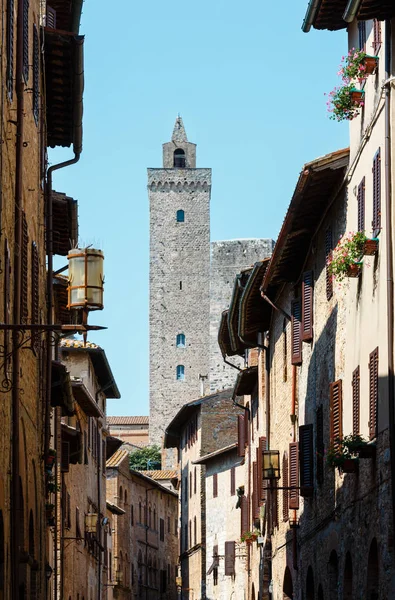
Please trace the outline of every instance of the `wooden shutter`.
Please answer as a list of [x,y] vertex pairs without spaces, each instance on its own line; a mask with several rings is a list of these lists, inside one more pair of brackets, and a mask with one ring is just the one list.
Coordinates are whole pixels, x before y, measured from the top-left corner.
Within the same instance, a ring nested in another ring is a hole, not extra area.
[[46,10],[46,27],[56,29],[56,10],[51,7],[47,5]]
[[324,480],[324,434],[323,413],[323,409],[322,405],[318,407],[316,414],[316,438],[317,464],[316,471],[317,483],[322,484]]
[[29,78],[29,0],[23,0],[23,75],[25,83],[27,83]]
[[13,96],[14,78],[14,0],[7,0],[7,76],[6,74],[7,82],[7,91],[11,101]]
[[337,439],[341,439],[343,434],[342,429],[342,380],[339,380],[330,384],[330,440],[331,444],[334,448],[338,447]]
[[293,442],[289,444],[289,486],[294,489],[290,489],[289,500],[289,508],[294,509],[299,509],[299,489],[295,489],[299,486],[299,446],[297,442]]
[[272,507],[272,527],[273,529],[277,527],[278,527],[279,522],[278,515],[278,496],[277,481],[274,481],[272,487],[271,491]]
[[373,161],[373,218],[372,222],[373,236],[377,236],[381,228],[381,166],[380,147],[377,151]]
[[291,316],[292,314],[291,324],[292,355],[291,361],[293,365],[298,365],[302,364],[302,354],[301,331],[301,303],[300,299],[291,301]]
[[235,541],[226,541],[225,544],[225,576],[230,576],[234,575],[235,571]]
[[245,456],[245,415],[238,415],[238,456]]
[[250,442],[249,429],[249,424],[250,414],[251,414],[249,410],[246,410],[245,413],[244,417],[245,433],[245,446],[248,447],[249,447]]
[[61,472],[69,472],[70,456],[70,446],[69,442],[65,441],[62,441],[61,446]]
[[377,421],[378,399],[378,347],[369,355],[369,438],[374,439],[377,434]]
[[364,232],[365,228],[365,178],[364,176],[358,187],[357,197],[358,207],[358,231]]
[[248,531],[248,502],[247,498],[244,494],[241,498],[241,505],[240,503],[241,511],[241,535]]
[[21,293],[21,317],[22,323],[27,323],[28,317],[28,276],[29,272],[28,267],[28,252],[29,244],[28,231],[28,227],[25,213],[23,211],[22,216],[22,241],[21,264],[22,270]]
[[303,273],[302,284],[302,341],[310,342],[313,338],[313,288],[314,282],[313,271],[308,271]]
[[266,437],[259,437],[259,450],[257,459],[258,471],[258,485],[260,490],[259,501],[261,503],[266,502],[267,496],[267,480],[263,479],[263,454],[266,449]]
[[326,294],[327,300],[330,300],[333,295],[333,277],[329,270],[329,266],[332,260],[333,242],[332,234],[332,230],[330,227],[326,229],[325,236],[325,253],[326,275]]
[[352,378],[352,399],[353,421],[353,434],[357,436],[360,432],[360,368],[359,366],[353,371]]
[[381,45],[381,24],[379,20],[377,19],[373,19],[373,49],[375,56],[378,53]]
[[218,495],[218,475],[219,474],[215,473],[213,475],[213,496],[215,499]]
[[[39,309],[39,262],[38,249],[36,243],[32,241],[32,247],[31,282],[31,315],[32,323],[38,324],[40,316]],[[32,331],[31,336],[31,347],[37,352],[39,348],[40,337],[39,333]]]
[[34,23],[33,28],[33,114],[36,124],[38,124],[39,116],[39,57],[39,37],[37,27]]
[[236,492],[235,477],[235,467],[232,467],[230,472],[230,476],[231,482],[230,480],[231,495],[234,496]]
[[283,520],[284,522],[288,521],[289,517],[289,490],[285,488],[288,486],[289,477],[288,460],[288,456],[285,451],[283,455],[282,468],[282,474],[283,488],[284,486],[283,493],[282,503],[283,515]]
[[307,497],[312,496],[314,483],[313,436],[313,425],[311,424],[299,426],[299,437],[300,459],[300,495]]
[[256,461],[254,461],[253,464],[253,504],[252,509],[253,519],[259,519],[259,506],[260,508],[259,497],[260,493],[258,479],[258,466]]

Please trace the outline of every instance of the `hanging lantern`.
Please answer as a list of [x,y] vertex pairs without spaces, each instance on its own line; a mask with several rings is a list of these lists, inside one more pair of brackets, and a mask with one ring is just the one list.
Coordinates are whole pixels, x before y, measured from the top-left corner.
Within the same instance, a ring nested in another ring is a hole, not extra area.
[[69,251],[68,257],[69,265],[68,298],[68,303],[67,308],[72,309],[99,310],[103,309],[103,286],[104,282],[103,269],[104,256],[102,251],[90,248],[80,249],[76,248]]
[[85,515],[85,524],[86,532],[89,533],[96,533],[97,527],[98,518],[98,514],[96,513],[89,513]]
[[262,472],[263,479],[280,479],[279,454],[279,450],[269,450],[263,452],[263,474]]

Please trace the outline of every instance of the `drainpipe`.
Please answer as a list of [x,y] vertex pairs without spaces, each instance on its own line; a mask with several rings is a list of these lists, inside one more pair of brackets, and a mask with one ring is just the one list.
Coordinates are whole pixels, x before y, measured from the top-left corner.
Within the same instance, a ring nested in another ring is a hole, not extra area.
[[[393,249],[392,226],[391,185],[391,140],[390,117],[391,84],[388,81],[385,88],[385,199],[386,221],[386,250],[387,272],[387,309],[388,313],[387,330],[388,364],[388,392],[389,426],[391,469],[392,504],[393,532],[395,529],[395,432],[394,381],[394,292],[393,269]],[[388,80],[391,73],[391,24],[390,20],[385,20],[385,79]]]
[[[14,250],[14,279],[13,316],[14,324],[21,324],[21,295],[22,273],[21,255],[22,237],[23,172],[24,105],[23,56],[23,2],[18,2],[17,23],[17,50],[16,73],[17,120],[16,131],[16,152],[14,214],[15,231]],[[19,457],[20,383],[20,367],[19,332],[15,329],[12,333],[12,354],[13,358],[12,381],[12,444],[11,449],[12,453],[11,505],[11,559],[12,599],[17,600],[19,593],[19,561],[20,527],[19,510],[21,500],[19,486]]]

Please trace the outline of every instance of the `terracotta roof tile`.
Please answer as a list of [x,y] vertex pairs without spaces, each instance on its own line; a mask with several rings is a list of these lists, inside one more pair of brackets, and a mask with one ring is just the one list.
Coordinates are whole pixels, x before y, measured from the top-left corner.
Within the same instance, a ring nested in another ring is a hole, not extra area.
[[178,476],[178,471],[176,470],[149,470],[147,471],[141,471],[142,473],[143,474],[155,480],[164,480],[168,479],[177,478]]
[[115,467],[119,467],[120,463],[129,455],[129,452],[125,450],[119,449],[106,461],[106,467],[111,468]]
[[109,426],[114,425],[147,425],[148,427],[149,421],[149,416],[107,416],[107,422]]

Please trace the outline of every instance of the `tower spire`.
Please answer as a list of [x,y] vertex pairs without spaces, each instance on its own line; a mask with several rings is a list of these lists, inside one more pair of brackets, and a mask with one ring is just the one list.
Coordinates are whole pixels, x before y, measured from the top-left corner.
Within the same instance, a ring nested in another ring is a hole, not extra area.
[[182,119],[180,115],[176,118],[172,136],[172,141],[175,142],[186,142],[188,141],[187,136]]

